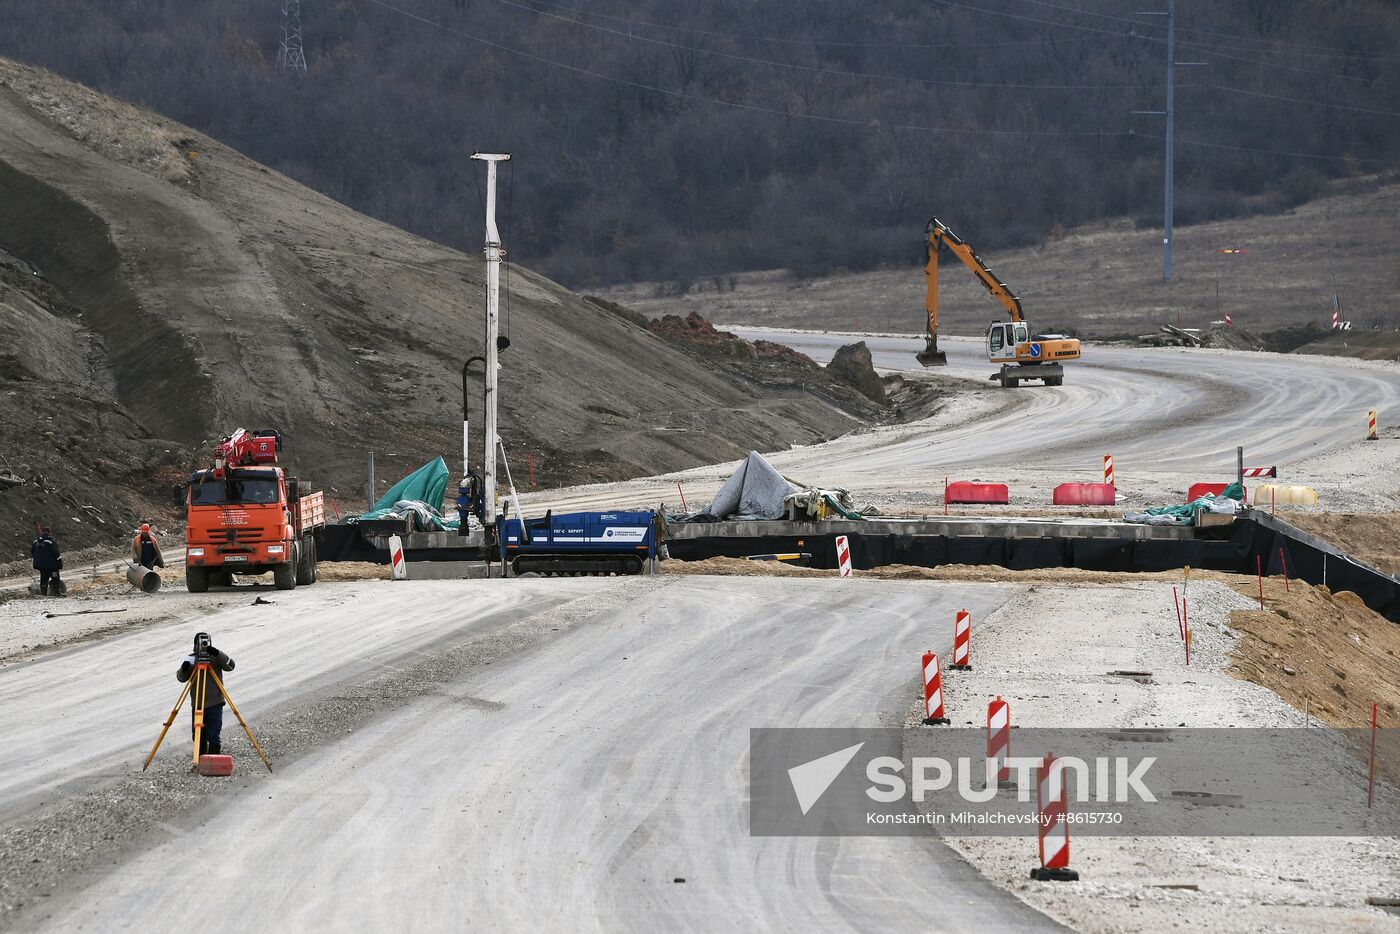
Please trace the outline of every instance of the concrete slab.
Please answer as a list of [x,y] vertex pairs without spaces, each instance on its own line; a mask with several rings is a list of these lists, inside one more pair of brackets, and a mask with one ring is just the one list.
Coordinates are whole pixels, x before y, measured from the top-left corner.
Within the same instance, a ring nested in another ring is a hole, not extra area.
[[844,534],[1025,539],[1030,538],[1085,538],[1115,540],[1191,540],[1195,534],[1189,526],[1154,526],[1088,518],[989,517],[951,517],[910,519],[886,518],[816,522],[795,522],[784,520],[735,521],[711,523],[668,523],[666,537],[674,541],[708,538],[752,538],[774,536],[825,536]]

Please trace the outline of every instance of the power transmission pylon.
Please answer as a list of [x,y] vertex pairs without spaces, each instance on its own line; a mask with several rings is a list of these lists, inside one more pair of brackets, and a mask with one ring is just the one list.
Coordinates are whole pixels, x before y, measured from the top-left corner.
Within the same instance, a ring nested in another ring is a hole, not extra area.
[[300,8],[300,0],[283,0],[283,37],[278,56],[278,67],[287,70],[307,72],[307,64],[304,52]]
[[1163,112],[1134,111],[1135,114],[1165,116],[1164,140],[1165,144],[1164,162],[1163,281],[1172,281],[1174,274],[1174,196],[1175,94],[1175,68],[1183,66],[1205,66],[1205,62],[1176,62],[1175,57],[1175,22],[1176,0],[1168,0],[1168,10],[1139,13],[1138,15],[1164,16],[1166,20],[1166,108]]

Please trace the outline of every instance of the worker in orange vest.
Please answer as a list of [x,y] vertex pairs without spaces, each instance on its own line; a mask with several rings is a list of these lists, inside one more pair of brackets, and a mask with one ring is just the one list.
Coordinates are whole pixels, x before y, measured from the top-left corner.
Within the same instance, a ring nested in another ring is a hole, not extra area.
[[132,561],[145,568],[164,567],[163,557],[155,537],[148,523],[143,523],[132,542]]

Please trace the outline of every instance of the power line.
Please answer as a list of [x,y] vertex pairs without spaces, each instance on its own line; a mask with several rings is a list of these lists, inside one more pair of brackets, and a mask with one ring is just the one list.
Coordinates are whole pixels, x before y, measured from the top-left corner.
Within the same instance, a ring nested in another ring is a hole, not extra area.
[[[1389,166],[1400,166],[1400,161],[1356,156],[1350,154],[1337,156],[1323,154],[1277,150],[1255,147],[1250,147],[1200,141],[1179,139],[1177,142],[1181,145],[1229,151],[1343,162],[1350,161]],[[1148,133],[1136,133],[1137,136],[1163,142],[1164,137]]]
[[1100,35],[1121,38],[1151,38],[1149,37],[1135,36],[1132,31],[1112,30],[1072,24],[982,7],[974,6],[949,0],[933,0],[941,5],[984,15],[990,15],[1055,27]]
[[1202,86],[1220,91],[1283,102],[1308,105],[1316,107],[1343,110],[1371,115],[1394,117],[1400,117],[1400,112],[1379,110],[1347,105],[1310,100],[1271,94],[1263,92],[1212,84]]
[[[1372,86],[1393,86],[1393,82],[1380,81],[1357,76],[1340,74],[1333,72],[1273,62],[1267,62],[1232,54],[1222,51],[1216,46],[1178,41],[1178,44],[1183,47],[1215,56],[1219,58],[1251,64],[1261,67],[1277,69],[1322,76],[1342,80],[1362,82]],[[1164,41],[1145,36],[1151,41]]]
[[[1394,56],[1377,53],[1367,53],[1336,46],[1314,45],[1254,37],[1182,27],[1177,32],[1243,42],[1266,43],[1279,46],[1275,49],[1248,49],[1249,52],[1285,54],[1291,50],[1299,54],[1312,54],[1321,57],[1344,56],[1360,56],[1387,61],[1400,60],[1400,56]],[[1094,16],[1120,22],[1131,23],[1136,22],[1132,18],[1055,3],[1044,0],[1022,0],[1028,3],[1083,15]]]
[[1006,137],[1107,138],[1129,136],[1127,132],[1098,130],[1082,131],[1020,130],[935,126],[899,123],[886,123],[877,119],[857,119],[787,110],[739,101],[730,101],[644,83],[599,72],[579,66],[554,60],[455,28],[404,9],[384,0],[365,0],[372,4],[452,35],[530,61],[640,90],[648,91],[680,99],[791,119],[805,120],[865,129],[885,129],[901,131]]
[[652,37],[638,35],[596,24],[585,22],[511,0],[495,0],[501,5],[633,41],[648,43],[682,51],[707,55],[746,63],[840,77],[918,83],[930,86],[970,89],[1034,90],[1138,90],[1158,86],[1153,84],[1109,85],[1055,85],[1006,83],[994,84],[831,69],[815,66],[760,58],[673,42]]
[[[629,25],[668,30],[695,35],[743,41],[835,48],[936,50],[971,50],[1045,44],[1048,40],[1043,37],[1029,40],[967,44],[850,42],[831,41],[824,39],[786,37],[724,32],[641,20],[571,7],[556,7],[554,11],[609,20]],[[1089,37],[1054,41],[1095,41]]]

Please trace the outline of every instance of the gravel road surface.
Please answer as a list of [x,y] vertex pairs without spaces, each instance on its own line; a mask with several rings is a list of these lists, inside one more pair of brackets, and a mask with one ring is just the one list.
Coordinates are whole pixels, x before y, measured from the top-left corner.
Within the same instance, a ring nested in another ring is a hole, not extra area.
[[[425,697],[229,796],[175,837],[114,868],[89,889],[54,897],[34,923],[44,929],[172,929],[183,926],[189,907],[218,892],[219,911],[205,915],[200,926],[217,930],[290,929],[702,930],[747,928],[816,929],[1036,930],[1054,925],[980,877],[943,845],[909,838],[751,838],[747,832],[746,759],[751,726],[897,725],[917,688],[917,655],[928,646],[947,649],[954,609],[965,606],[980,616],[995,610],[1016,588],[988,585],[718,578],[664,578],[610,582],[611,591],[554,610],[561,633]],[[403,612],[397,587],[393,606],[361,598],[355,616],[392,612],[433,619],[434,591]],[[515,581],[501,592],[532,584],[555,596],[559,581]],[[249,669],[246,692],[253,695],[257,670]],[[206,834],[218,848],[196,844]]]
[[[232,654],[238,667],[227,676],[227,687],[256,730],[260,713],[293,698],[305,700],[342,683],[364,678],[406,658],[414,658],[439,644],[511,622],[598,589],[601,580],[571,579],[545,582],[517,581],[510,587],[489,586],[492,582],[416,582],[409,588],[383,582],[325,585],[263,595],[270,605],[228,607],[215,612],[202,611],[188,596],[174,591],[144,602],[149,607],[163,600],[185,608],[182,618],[97,641],[78,644],[7,665],[0,672],[0,811],[13,818],[37,801],[138,770],[183,687],[173,677],[197,630],[210,631],[217,645]],[[158,755],[162,758],[189,757],[188,715],[181,713]],[[22,600],[12,608],[51,609],[59,604]],[[93,602],[71,597],[60,608],[71,612]],[[231,714],[223,725],[226,735],[240,732]],[[254,594],[243,592],[243,600],[252,604]],[[211,604],[220,594],[205,597]]]

